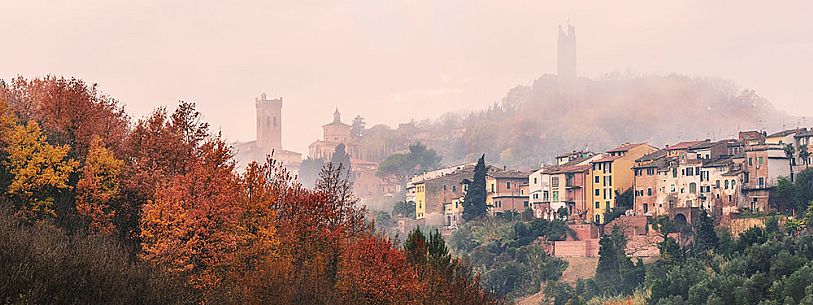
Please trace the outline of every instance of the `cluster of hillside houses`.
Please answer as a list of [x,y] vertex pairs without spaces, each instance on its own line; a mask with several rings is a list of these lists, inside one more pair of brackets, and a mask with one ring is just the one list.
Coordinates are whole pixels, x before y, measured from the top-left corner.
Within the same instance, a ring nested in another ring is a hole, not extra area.
[[[552,165],[544,165],[531,172],[488,166],[486,183],[487,201],[491,213],[496,214],[512,211],[519,213],[533,212],[533,217],[546,219],[563,218],[575,223],[606,224],[608,212],[616,207],[616,197],[630,191],[634,203],[632,208],[622,212],[627,216],[647,216],[670,215],[678,221],[685,221],[702,208],[719,219],[734,217],[738,214],[767,212],[770,208],[771,195],[780,177],[791,179],[811,163],[813,129],[801,128],[769,134],[757,131],[740,131],[737,139],[688,141],[660,148],[644,143],[633,144],[627,143],[602,153],[576,151],[560,155]],[[454,229],[461,220],[464,196],[474,172],[474,164],[462,164],[425,173],[412,178],[407,187],[407,199],[415,202],[417,220]]]

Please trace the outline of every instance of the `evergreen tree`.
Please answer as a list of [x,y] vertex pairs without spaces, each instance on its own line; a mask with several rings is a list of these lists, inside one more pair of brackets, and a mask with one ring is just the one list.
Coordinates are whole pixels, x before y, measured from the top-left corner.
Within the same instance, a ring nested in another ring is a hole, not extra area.
[[350,155],[346,152],[346,148],[344,143],[337,145],[333,154],[330,161],[334,167],[339,169],[341,175],[351,178],[348,180],[352,181],[353,176],[350,176],[351,170],[351,162]]
[[482,155],[475,167],[473,181],[469,184],[468,189],[465,195],[463,205],[464,209],[462,217],[467,221],[483,216],[487,212],[486,199],[486,174],[487,172],[484,160],[484,155]]
[[351,128],[351,136],[355,138],[359,138],[363,137],[363,135],[366,125],[366,123],[364,119],[361,115],[357,115],[353,120]]
[[605,293],[609,295],[622,294],[630,294],[643,282],[645,271],[641,260],[635,265],[626,254],[626,247],[627,241],[621,229],[615,226],[611,234],[603,236],[599,242],[600,246],[599,253],[599,262],[597,266],[595,280],[598,287],[603,287]]
[[408,236],[404,243],[404,249],[406,253],[407,258],[407,262],[414,266],[418,266],[419,269],[426,264],[427,260],[427,253],[428,253],[426,237],[417,226]]
[[428,247],[428,254],[429,262],[435,270],[446,270],[450,265],[451,260],[451,256],[443,238],[437,229],[430,233]]
[[701,209],[700,214],[695,224],[695,232],[693,250],[695,254],[702,255],[707,255],[709,251],[715,250],[718,247],[719,239],[714,229],[713,219],[705,212],[707,211]]

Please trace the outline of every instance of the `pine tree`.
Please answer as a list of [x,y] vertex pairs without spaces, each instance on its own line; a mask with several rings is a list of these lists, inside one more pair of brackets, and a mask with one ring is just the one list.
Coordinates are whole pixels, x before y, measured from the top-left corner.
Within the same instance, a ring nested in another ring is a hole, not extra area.
[[465,196],[463,206],[464,206],[463,219],[468,221],[483,216],[487,210],[486,201],[486,169],[484,159],[484,155],[482,155],[474,169],[474,175],[472,183],[469,186]]

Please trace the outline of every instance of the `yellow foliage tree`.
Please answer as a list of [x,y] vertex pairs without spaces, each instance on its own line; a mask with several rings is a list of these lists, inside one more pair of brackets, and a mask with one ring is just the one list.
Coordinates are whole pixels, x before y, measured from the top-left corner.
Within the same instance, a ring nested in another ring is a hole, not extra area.
[[14,203],[22,214],[32,220],[56,216],[54,205],[54,196],[59,192],[69,188],[68,181],[69,176],[77,166],[77,162],[66,157],[70,148],[66,146],[55,146],[48,144],[37,123],[30,120],[26,125],[18,125],[2,135],[2,143],[7,156],[3,164],[11,180],[6,192],[9,200]]
[[95,136],[89,148],[81,173],[81,177],[76,186],[76,211],[84,220],[91,232],[111,233],[114,229],[113,224],[114,210],[110,203],[120,194],[120,177],[124,161],[116,158],[110,150],[106,148],[101,138]]

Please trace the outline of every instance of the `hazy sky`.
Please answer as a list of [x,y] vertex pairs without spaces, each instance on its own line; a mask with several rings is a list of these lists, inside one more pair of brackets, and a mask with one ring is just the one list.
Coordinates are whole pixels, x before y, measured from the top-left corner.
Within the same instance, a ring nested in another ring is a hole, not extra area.
[[133,117],[139,117],[162,105],[174,105],[177,100],[195,101],[209,122],[231,139],[249,140],[254,138],[254,98],[262,92],[284,97],[284,146],[305,153],[307,145],[321,134],[321,125],[330,121],[337,106],[348,123],[356,113],[364,116],[369,124],[384,123],[393,126],[399,122],[434,117],[444,112],[483,108],[503,96],[513,85],[528,84],[544,73],[555,73],[556,25],[572,20],[577,26],[579,73],[591,77],[614,71],[647,74],[675,73],[720,77],[756,90],[779,108],[796,115],[813,115],[813,17],[813,1],[784,1],[768,6],[766,1],[547,1],[412,0],[174,1],[76,1],[0,0],[0,26],[4,33],[0,49],[0,79],[21,75],[28,78],[50,74],[74,76],[99,85],[103,91],[123,101]]

